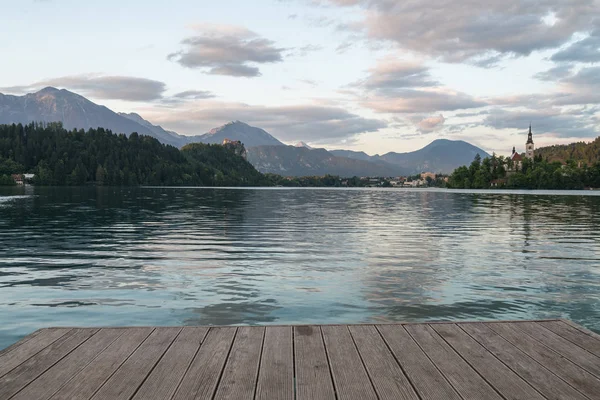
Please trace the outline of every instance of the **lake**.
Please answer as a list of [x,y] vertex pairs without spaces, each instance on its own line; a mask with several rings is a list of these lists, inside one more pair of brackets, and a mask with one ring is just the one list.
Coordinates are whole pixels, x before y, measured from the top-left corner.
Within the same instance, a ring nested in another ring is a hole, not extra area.
[[404,189],[324,189],[96,188],[51,188],[0,188],[0,349],[43,326],[71,326],[346,323],[408,321],[566,318],[600,332],[600,192],[525,192]]

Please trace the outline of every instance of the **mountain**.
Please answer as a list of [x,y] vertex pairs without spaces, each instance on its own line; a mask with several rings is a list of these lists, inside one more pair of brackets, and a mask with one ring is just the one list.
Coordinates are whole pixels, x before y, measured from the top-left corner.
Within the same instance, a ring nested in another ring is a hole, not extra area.
[[[61,121],[66,129],[85,129],[102,127],[111,131],[128,135],[133,132],[154,137],[161,142],[180,148],[187,144],[197,142],[219,144],[225,139],[241,141],[249,151],[249,159],[260,171],[296,175],[311,175],[332,174],[344,176],[389,176],[418,173],[426,171],[449,173],[459,166],[469,164],[477,152],[483,157],[489,155],[484,151],[464,141],[437,140],[420,150],[406,153],[390,153],[372,156],[365,153],[346,150],[336,150],[329,152],[323,149],[313,149],[302,141],[295,146],[287,146],[264,130],[239,121],[230,122],[201,135],[193,136],[180,135],[153,124],[134,113],[116,113],[106,107],[93,103],[84,97],[66,90],[48,87],[35,93],[18,96],[0,94],[0,124]],[[261,148],[253,151],[255,147]]]
[[258,146],[248,148],[248,160],[259,172],[277,174],[285,176],[307,176],[338,175],[342,177],[363,176],[394,176],[403,175],[408,171],[398,166],[336,156],[324,149],[309,149],[304,147],[286,146]]
[[96,104],[82,96],[64,89],[57,89],[50,86],[35,93],[18,96],[0,94],[0,124],[40,122],[62,122],[65,129],[86,129],[100,127],[128,135],[133,132],[154,137],[163,143],[181,147],[189,143],[200,142],[211,144],[220,143],[225,139],[239,140],[247,147],[266,145],[282,145],[284,144],[262,129],[250,126],[240,121],[230,122],[201,135],[193,136],[184,136],[164,129],[160,126],[154,125],[137,114],[133,113],[116,113],[104,106]]
[[191,143],[195,137],[180,135],[175,132],[166,130],[160,126],[151,124],[150,122],[144,119],[138,113],[119,113],[117,114],[139,124],[152,132],[151,136],[154,137],[164,144],[169,144],[177,147],[181,147],[186,144]]
[[141,125],[138,121],[118,114],[103,106],[95,104],[84,97],[63,89],[64,90],[48,87],[37,92],[19,96],[6,95],[0,94],[0,124],[7,124],[18,123],[27,124],[31,122],[55,122],[60,121],[66,129],[85,129],[101,127],[114,131],[112,132],[129,134],[134,132],[155,137],[165,143],[179,146],[179,140],[176,136],[172,138],[167,135],[157,134],[152,125]]
[[302,141],[301,141],[297,143],[293,146],[300,148],[306,148],[310,150],[311,150],[314,148],[310,146],[309,145]]
[[284,146],[284,144],[262,129],[254,127],[240,121],[233,121],[211,130],[206,134],[194,137],[197,141],[212,144],[221,144],[224,139],[237,140],[241,141],[247,149],[248,148],[258,146]]
[[488,153],[481,149],[464,141],[456,141],[445,139],[438,139],[421,149],[416,151],[401,153],[390,152],[383,155],[378,155],[370,156],[363,152],[357,152],[346,150],[334,150],[330,152],[337,156],[341,156],[365,161],[378,162],[385,162],[402,168],[409,171],[410,175],[427,171],[432,172],[449,174],[457,168],[464,165],[469,165],[477,153],[483,158],[490,157]]
[[473,160],[477,153],[483,158],[491,156],[487,152],[469,143],[459,140],[455,141],[446,139],[438,139],[421,149],[413,152],[401,153],[390,152],[378,157],[380,159],[396,165],[411,169],[416,173],[427,171],[449,174],[457,168],[464,165],[469,165]]
[[360,152],[348,150],[333,150],[329,152],[340,157],[344,157],[365,161],[372,161],[376,159],[376,157],[373,157],[364,152]]

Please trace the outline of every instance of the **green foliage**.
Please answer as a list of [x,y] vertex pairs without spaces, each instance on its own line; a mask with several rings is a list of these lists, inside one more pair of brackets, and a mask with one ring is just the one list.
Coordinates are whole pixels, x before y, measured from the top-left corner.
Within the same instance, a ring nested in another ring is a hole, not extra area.
[[600,161],[589,167],[585,163],[579,168],[579,163],[571,159],[564,164],[559,161],[550,162],[542,157],[536,157],[535,161],[528,159],[523,159],[520,170],[507,173],[504,164],[508,165],[507,160],[495,156],[482,160],[477,156],[470,167],[463,166],[456,169],[449,178],[448,186],[452,188],[483,189],[492,187],[492,181],[496,180],[497,187],[524,189],[582,189],[586,187],[600,188]]
[[581,164],[594,165],[600,162],[600,137],[589,143],[580,142],[564,145],[556,145],[540,148],[535,150],[536,158],[536,162],[538,161],[538,157],[549,162],[559,161],[564,163],[568,160],[573,160],[577,165],[580,161]]
[[262,174],[257,171],[253,166],[240,156],[234,155],[234,151],[231,147],[214,144],[193,143],[183,147],[181,151],[184,156],[193,167],[200,179],[205,185],[214,186],[261,186],[268,185],[268,179]]
[[104,185],[108,186],[129,185],[232,185],[236,186],[266,184],[267,180],[246,161],[220,145],[189,145],[182,151],[172,146],[162,144],[154,138],[133,133],[128,137],[122,134],[117,135],[103,128],[84,130],[65,130],[61,123],[35,124],[26,125],[0,125],[0,177],[16,173],[35,173],[34,183],[42,185]]
[[16,185],[16,183],[13,178],[9,175],[0,175],[0,186],[12,186]]

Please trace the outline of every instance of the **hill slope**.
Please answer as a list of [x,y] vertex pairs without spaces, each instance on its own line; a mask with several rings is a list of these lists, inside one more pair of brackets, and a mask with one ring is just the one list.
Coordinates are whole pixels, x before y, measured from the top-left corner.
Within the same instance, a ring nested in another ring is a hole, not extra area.
[[285,176],[309,176],[338,175],[342,177],[363,176],[394,176],[403,175],[406,171],[402,167],[377,163],[368,161],[357,160],[345,157],[338,157],[323,149],[309,149],[304,147],[286,146],[259,146],[248,148],[248,161],[254,165],[260,172],[279,174]]
[[470,164],[477,153],[483,158],[490,155],[487,152],[469,143],[462,141],[456,141],[444,139],[438,139],[421,149],[411,152],[400,153],[390,152],[383,155],[370,156],[363,152],[357,152],[345,150],[335,150],[330,153],[359,160],[367,160],[373,162],[384,162],[398,166],[412,174],[429,171],[430,172],[443,173],[448,174],[460,166]]
[[600,162],[600,137],[589,143],[579,142],[563,145],[555,145],[535,149],[535,156],[541,155],[544,160],[548,160],[550,162],[556,161],[565,162],[569,160],[581,161],[590,165]]

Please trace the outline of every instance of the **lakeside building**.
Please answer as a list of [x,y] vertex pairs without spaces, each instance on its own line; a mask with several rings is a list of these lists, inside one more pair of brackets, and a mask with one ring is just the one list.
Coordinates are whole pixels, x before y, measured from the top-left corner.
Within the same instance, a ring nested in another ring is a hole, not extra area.
[[421,180],[426,180],[428,176],[430,179],[435,180],[437,176],[438,175],[432,172],[424,172],[420,174]]
[[[521,170],[523,161],[523,157],[520,153],[516,152],[516,149],[513,145],[512,153],[509,159],[513,162],[507,168],[507,172],[515,172]],[[532,160],[534,160],[534,144],[532,136],[532,130],[531,123],[529,127],[528,138],[525,147],[526,149],[525,154],[525,158]]]

